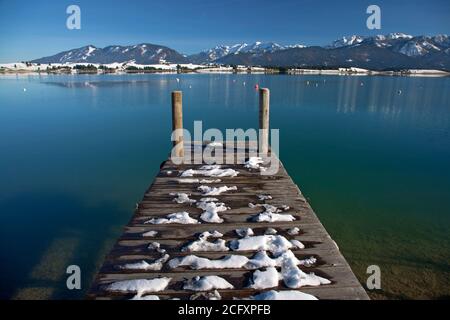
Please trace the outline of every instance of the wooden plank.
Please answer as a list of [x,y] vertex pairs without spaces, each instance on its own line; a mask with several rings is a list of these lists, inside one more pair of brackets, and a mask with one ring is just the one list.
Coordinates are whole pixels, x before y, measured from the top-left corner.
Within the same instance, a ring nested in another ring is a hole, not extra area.
[[[266,231],[268,227],[275,228],[278,232],[278,234],[286,236],[288,231],[293,228],[293,224],[286,222],[279,222],[265,225],[258,225],[256,228],[254,223],[234,224],[220,224],[212,226],[211,224],[207,224],[187,225],[182,228],[173,224],[172,227],[161,225],[129,226],[125,227],[121,239],[138,240],[144,239],[157,241],[164,239],[196,239],[196,235],[212,229],[216,230],[224,234],[223,239],[228,240],[236,238],[235,230],[242,228],[252,228],[256,236],[257,235],[262,235]],[[312,241],[312,239],[322,240],[329,237],[329,236],[320,223],[306,225],[302,224],[296,225],[299,229],[300,241]],[[142,235],[149,231],[155,231],[158,233],[153,237],[146,237]]]
[[[339,291],[339,300],[367,300],[367,294],[362,287],[342,287],[338,289]],[[332,288],[324,287],[320,288],[308,287],[297,291],[299,291],[313,295],[319,299],[324,300],[331,300],[336,299],[336,288]],[[187,300],[196,300],[194,292],[176,291],[168,293],[157,293],[158,297],[162,300],[176,299]],[[90,298],[94,298],[100,300],[114,300],[131,299],[135,294],[130,294],[126,295],[122,294],[110,294],[104,295],[98,294],[100,295],[89,295]],[[226,300],[231,300],[237,296],[233,290],[218,290],[222,298]],[[240,297],[244,299],[258,292],[248,290],[250,291],[240,291]],[[201,296],[197,295],[197,299],[202,300]],[[280,288],[276,290],[288,290],[284,288]]]

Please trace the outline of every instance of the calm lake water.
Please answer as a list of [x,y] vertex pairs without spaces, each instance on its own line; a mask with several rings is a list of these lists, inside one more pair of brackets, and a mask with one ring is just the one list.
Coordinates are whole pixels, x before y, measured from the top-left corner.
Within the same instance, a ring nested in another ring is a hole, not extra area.
[[0,298],[82,298],[85,291],[68,291],[65,287],[65,267],[74,264],[81,266],[83,290],[87,290],[96,269],[132,214],[135,203],[139,201],[170,150],[171,113],[170,91],[178,89],[184,92],[184,123],[190,129],[194,120],[203,120],[203,128],[248,128],[258,126],[258,95],[254,88],[255,83],[271,89],[271,126],[280,129],[280,156],[288,171],[306,196],[331,235],[337,242],[361,282],[366,282],[366,267],[379,264],[382,274],[382,290],[370,293],[373,298],[450,298],[450,78],[367,77],[347,76],[223,75],[190,75],[0,76]]

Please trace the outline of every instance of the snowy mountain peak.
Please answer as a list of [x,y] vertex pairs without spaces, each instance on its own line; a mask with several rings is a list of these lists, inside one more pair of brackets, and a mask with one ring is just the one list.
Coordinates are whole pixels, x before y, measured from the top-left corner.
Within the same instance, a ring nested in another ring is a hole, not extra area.
[[86,54],[86,57],[89,57],[92,53],[96,51],[98,49],[94,46],[88,46]]
[[445,35],[438,35],[433,37],[421,36],[414,36],[398,32],[390,33],[386,35],[379,35],[367,37],[353,35],[336,40],[330,45],[324,48],[331,49],[355,46],[362,44],[369,46],[373,45],[379,48],[385,48],[397,53],[400,53],[412,57],[422,56],[430,53],[431,52],[436,52],[445,51],[450,45],[450,39]]
[[399,50],[399,52],[408,56],[419,56],[423,55],[427,53],[426,49],[425,49],[417,43],[415,42],[408,42],[402,46]]
[[355,35],[351,35],[353,36],[345,36],[340,39],[333,41],[333,43],[329,46],[327,47],[332,48],[337,48],[349,46],[358,44],[362,42],[362,41],[366,38],[361,36]]
[[301,48],[306,48],[306,46],[302,44],[292,44],[294,45],[289,45],[285,46],[286,49]]
[[413,38],[413,36],[406,34],[398,32],[394,32],[396,33],[391,33],[386,36],[387,39],[409,39]]
[[437,35],[433,37],[432,36],[433,41],[437,43],[438,44],[449,46],[450,46],[450,39],[448,35],[444,34],[439,34],[441,35]]
[[242,53],[253,54],[259,54],[272,53],[281,50],[289,49],[294,48],[303,48],[306,46],[299,44],[283,46],[275,42],[270,42],[256,41],[250,44],[246,43],[238,43],[230,46],[226,45],[218,45],[213,48],[205,50],[197,54],[190,56],[193,61],[198,63],[213,62],[231,54],[237,55]]
[[377,35],[372,37],[358,36],[360,35],[345,36],[341,38],[334,41],[331,45],[327,46],[327,48],[339,48],[348,46],[357,45],[365,41],[369,41],[374,42],[379,47],[384,47],[389,45],[383,42],[390,40],[407,39],[411,39],[414,37],[405,33],[395,32],[397,33],[392,33],[385,35]]
[[411,57],[423,56],[431,53],[446,52],[447,49],[450,48],[450,40],[448,36],[444,35],[438,35],[433,37],[425,36],[419,36],[410,38],[405,41],[400,43],[395,49],[397,49],[397,52],[404,54]]

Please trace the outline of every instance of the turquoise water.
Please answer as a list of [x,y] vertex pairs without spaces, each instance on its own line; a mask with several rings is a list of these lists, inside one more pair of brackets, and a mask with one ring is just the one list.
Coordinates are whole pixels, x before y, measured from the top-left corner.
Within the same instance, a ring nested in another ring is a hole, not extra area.
[[[271,126],[280,129],[280,157],[353,268],[361,282],[365,283],[367,265],[380,265],[382,276],[382,290],[370,293],[373,298],[450,298],[450,78],[247,75],[187,75],[0,76],[0,298],[81,298],[88,287],[97,266],[131,216],[135,203],[139,201],[170,149],[169,137],[171,125],[170,91],[183,90],[185,126],[190,129],[194,120],[203,120],[203,128],[256,128],[258,117],[256,83],[271,89]],[[82,291],[65,290],[65,267],[75,263],[82,268]]]

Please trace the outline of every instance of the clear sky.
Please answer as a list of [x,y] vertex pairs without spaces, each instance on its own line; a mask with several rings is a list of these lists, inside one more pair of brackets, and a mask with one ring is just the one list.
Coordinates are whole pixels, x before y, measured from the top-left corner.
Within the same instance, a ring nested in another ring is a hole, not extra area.
[[[146,42],[165,45],[185,54],[195,53],[218,44],[232,44],[240,42],[273,41],[283,44],[301,43],[308,45],[324,45],[342,36],[354,34],[369,35],[401,32],[418,35],[450,34],[450,0],[444,0],[358,0],[338,1],[302,0],[141,0],[32,0],[0,0],[0,63],[29,60],[90,44],[100,47],[116,44],[121,45],[134,44]],[[372,3],[381,6],[381,30],[368,30],[366,26],[366,7]],[[66,8],[72,4],[80,5],[81,11],[81,30],[67,30],[66,25]]]

